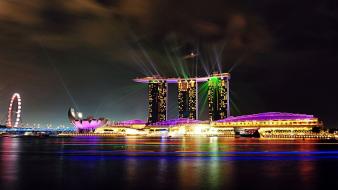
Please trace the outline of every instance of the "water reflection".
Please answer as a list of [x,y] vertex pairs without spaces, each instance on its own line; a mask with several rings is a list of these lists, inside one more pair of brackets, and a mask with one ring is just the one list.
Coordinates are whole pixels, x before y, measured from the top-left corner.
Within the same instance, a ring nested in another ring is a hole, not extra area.
[[99,187],[114,187],[124,189],[141,189],[145,188],[168,189],[189,189],[193,188],[206,189],[250,189],[254,188],[267,189],[315,189],[324,184],[336,187],[338,175],[336,171],[338,170],[338,145],[334,143],[324,143],[317,141],[269,141],[257,139],[236,139],[216,137],[154,138],[128,137],[111,138],[26,139],[12,138],[1,138],[0,189],[15,188],[19,183],[31,189],[37,186],[37,182],[47,184],[48,189],[95,189]]
[[[315,167],[315,162],[311,160],[304,160],[298,162],[298,167],[297,167],[299,175],[301,181],[304,185],[304,189],[318,189],[317,184],[315,183],[317,176],[318,178]],[[313,152],[317,150],[316,145],[317,144],[306,144],[304,145],[299,147],[300,150],[303,151]]]
[[19,167],[18,162],[20,150],[20,146],[19,139],[11,138],[3,138],[1,142],[1,156],[0,171],[0,175],[1,181],[4,181],[6,186],[4,187],[10,187],[14,186],[18,179]]

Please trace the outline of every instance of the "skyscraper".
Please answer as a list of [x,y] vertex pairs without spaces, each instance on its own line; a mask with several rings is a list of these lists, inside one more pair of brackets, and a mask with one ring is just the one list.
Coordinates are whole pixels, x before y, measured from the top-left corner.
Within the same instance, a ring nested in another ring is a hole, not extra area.
[[168,88],[168,84],[178,84],[178,104],[179,118],[198,119],[198,84],[201,83],[207,82],[208,90],[208,97],[209,117],[211,121],[213,121],[225,118],[230,115],[229,104],[229,92],[228,94],[230,74],[228,73],[215,73],[211,76],[187,78],[186,79],[178,78],[166,78],[159,76],[153,76],[133,79],[135,82],[148,84],[148,124],[156,123],[157,122],[167,120],[167,110]]
[[153,123],[166,120],[167,116],[167,85],[166,81],[162,80],[153,80],[148,82],[148,123]]
[[198,104],[197,95],[197,81],[195,80],[179,80],[178,83],[178,104],[179,114],[179,118],[197,119],[197,108]]
[[223,76],[217,76],[217,75],[209,78],[208,83],[208,99],[209,117],[210,121],[214,121],[218,120],[223,119],[229,116],[229,99],[228,94],[229,78],[221,77]]

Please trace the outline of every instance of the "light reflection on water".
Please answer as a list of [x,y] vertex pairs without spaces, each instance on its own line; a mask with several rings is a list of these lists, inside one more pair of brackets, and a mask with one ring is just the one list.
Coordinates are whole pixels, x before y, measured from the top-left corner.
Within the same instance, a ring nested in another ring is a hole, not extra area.
[[114,187],[122,189],[189,189],[194,188],[207,189],[257,189],[318,189],[324,185],[333,188],[338,187],[338,144],[334,142],[300,140],[296,141],[286,140],[238,139],[215,137],[177,138],[145,138],[127,137],[125,138],[52,138],[40,139],[18,138],[0,138],[0,189],[30,189],[38,187],[48,187],[48,189],[96,189],[102,187]]
[[9,138],[6,143],[2,143],[1,150],[2,150],[0,167],[1,166],[0,174],[4,180],[9,184],[7,185],[12,185],[16,182],[18,173],[18,159],[19,157],[18,152],[20,149],[19,145],[20,147],[19,139]]

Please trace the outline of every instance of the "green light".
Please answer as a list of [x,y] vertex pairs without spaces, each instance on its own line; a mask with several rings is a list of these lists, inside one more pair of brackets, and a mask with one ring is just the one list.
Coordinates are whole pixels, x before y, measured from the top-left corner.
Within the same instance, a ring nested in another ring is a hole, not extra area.
[[210,77],[209,82],[210,85],[217,85],[220,81],[221,80],[217,77]]
[[220,79],[218,77],[212,76],[214,77],[210,77],[210,80],[214,81],[218,81]]

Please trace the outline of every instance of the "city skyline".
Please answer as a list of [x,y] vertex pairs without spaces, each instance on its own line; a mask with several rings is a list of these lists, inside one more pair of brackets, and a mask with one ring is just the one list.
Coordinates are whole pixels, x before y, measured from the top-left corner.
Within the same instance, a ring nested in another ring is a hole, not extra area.
[[[199,75],[207,75],[214,71],[228,72],[232,74],[230,97],[233,103],[231,112],[235,115],[240,115],[272,111],[313,114],[321,119],[327,127],[335,127],[337,123],[336,118],[337,92],[330,90],[332,85],[336,83],[335,69],[337,44],[336,30],[333,23],[337,17],[329,1],[304,5],[305,0],[296,3],[278,2],[262,2],[254,4],[224,2],[216,0],[208,2],[195,1],[192,8],[189,3],[179,3],[175,2],[157,3],[150,1],[139,2],[140,9],[129,9],[130,1],[119,1],[115,3],[89,2],[90,6],[81,5],[77,10],[76,5],[72,0],[67,6],[61,3],[43,4],[37,0],[24,5],[26,10],[21,15],[17,3],[6,1],[0,5],[1,12],[0,63],[0,119],[6,116],[10,99],[13,93],[18,92],[22,97],[23,122],[39,123],[68,124],[66,110],[71,106],[89,115],[108,118],[113,120],[146,119],[147,102],[144,101],[147,95],[146,88],[133,82],[132,78],[159,74],[170,77],[187,75],[194,76],[194,66],[183,59],[187,53],[199,49],[199,62],[198,71]],[[177,107],[169,107],[169,118],[176,118]],[[175,14],[168,18],[168,13],[173,12],[177,13],[186,11],[187,15]],[[176,101],[176,94],[169,93],[169,101]],[[208,119],[205,111],[202,119]],[[146,10],[150,16],[141,10]]]
[[335,85],[338,81],[338,1],[332,0],[311,1],[301,0],[137,0],[0,0],[0,190],[46,189],[50,190],[121,189],[208,189],[297,190],[338,189],[338,166],[338,92]]

